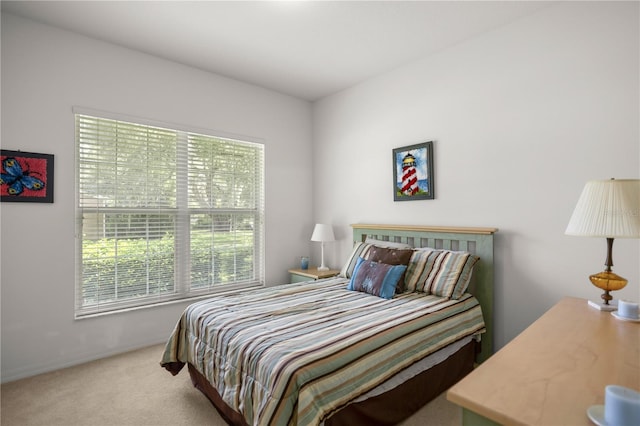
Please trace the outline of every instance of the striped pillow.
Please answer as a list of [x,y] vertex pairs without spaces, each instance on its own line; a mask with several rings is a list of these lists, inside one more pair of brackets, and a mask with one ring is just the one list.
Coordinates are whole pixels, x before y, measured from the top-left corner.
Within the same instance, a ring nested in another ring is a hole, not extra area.
[[480,258],[467,252],[430,249],[419,249],[414,252],[408,266],[405,277],[406,291],[422,292],[452,299],[459,299],[468,288],[473,268]]
[[357,242],[354,247],[349,257],[340,272],[339,277],[346,278],[351,278],[358,259],[360,257],[366,258],[368,252],[373,245],[368,243]]

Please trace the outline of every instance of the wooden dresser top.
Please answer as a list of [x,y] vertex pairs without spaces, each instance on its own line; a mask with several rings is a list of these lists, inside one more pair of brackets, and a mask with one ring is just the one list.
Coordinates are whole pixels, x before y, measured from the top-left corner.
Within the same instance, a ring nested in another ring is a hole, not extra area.
[[640,323],[618,320],[609,313],[589,307],[586,299],[564,298],[523,332],[448,391],[447,398],[454,403],[501,424],[558,425],[592,425],[585,411],[591,406],[604,404],[605,385],[616,384],[640,391]]

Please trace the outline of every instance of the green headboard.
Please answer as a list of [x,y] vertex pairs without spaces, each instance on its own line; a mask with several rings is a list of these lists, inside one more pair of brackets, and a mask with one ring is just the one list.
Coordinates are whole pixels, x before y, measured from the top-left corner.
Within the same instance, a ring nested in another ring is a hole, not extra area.
[[413,247],[428,247],[460,251],[466,251],[481,257],[474,269],[471,283],[468,291],[476,297],[481,305],[486,326],[486,333],[482,336],[481,351],[478,357],[478,363],[486,360],[493,352],[493,280],[494,264],[493,257],[494,253],[493,242],[494,234],[499,229],[495,228],[434,227],[426,226],[363,224],[352,224],[354,242],[364,241],[367,237],[380,240],[403,243],[407,244]]

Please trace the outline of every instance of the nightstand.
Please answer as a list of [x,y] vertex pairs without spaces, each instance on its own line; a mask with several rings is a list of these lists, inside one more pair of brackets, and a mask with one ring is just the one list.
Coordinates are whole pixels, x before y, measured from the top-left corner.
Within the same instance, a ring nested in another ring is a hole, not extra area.
[[315,267],[311,267],[307,270],[297,269],[289,269],[288,271],[290,274],[290,282],[294,283],[306,281],[315,280],[332,277],[338,275],[341,271],[329,269],[331,270],[320,271]]

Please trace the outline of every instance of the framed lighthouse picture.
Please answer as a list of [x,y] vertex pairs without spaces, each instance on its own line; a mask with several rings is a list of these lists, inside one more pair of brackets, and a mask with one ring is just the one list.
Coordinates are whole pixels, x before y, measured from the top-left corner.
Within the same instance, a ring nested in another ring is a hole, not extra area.
[[422,143],[393,149],[393,168],[394,190],[394,201],[405,201],[434,199],[433,158],[433,142],[430,141]]

